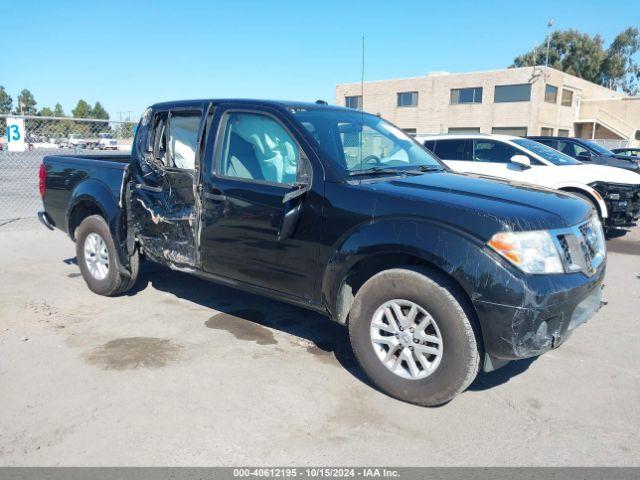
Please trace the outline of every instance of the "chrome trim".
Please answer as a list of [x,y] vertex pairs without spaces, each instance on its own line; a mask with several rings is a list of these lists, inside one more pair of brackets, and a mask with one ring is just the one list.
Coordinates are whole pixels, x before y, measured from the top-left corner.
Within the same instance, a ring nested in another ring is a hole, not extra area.
[[[606,247],[603,228],[600,222],[597,218],[593,217],[590,220],[569,228],[549,230],[549,232],[562,260],[566,273],[573,273],[580,272],[589,277],[593,276],[597,271],[599,267],[606,259]],[[595,219],[597,223],[597,230],[592,229],[592,223]]]

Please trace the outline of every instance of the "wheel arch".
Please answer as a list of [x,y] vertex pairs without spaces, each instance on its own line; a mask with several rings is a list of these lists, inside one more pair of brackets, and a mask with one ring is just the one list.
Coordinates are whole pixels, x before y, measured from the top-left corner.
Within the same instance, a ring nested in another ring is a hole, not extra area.
[[608,217],[608,211],[605,203],[602,198],[596,190],[586,185],[574,184],[564,184],[553,188],[555,188],[564,192],[581,194],[589,198],[601,217],[603,219]]
[[383,271],[395,268],[405,268],[423,273],[432,278],[437,279],[438,277],[445,278],[453,285],[456,291],[452,293],[477,316],[470,296],[460,282],[451,273],[432,261],[416,254],[390,251],[382,251],[364,257],[349,267],[339,286],[333,314],[335,320],[346,325],[348,321],[348,313],[359,290],[370,278]]
[[75,241],[75,231],[82,221],[90,215],[99,215],[104,219],[108,226],[118,253],[121,265],[128,265],[128,257],[126,243],[126,223],[121,221],[123,211],[114,195],[104,183],[94,179],[88,179],[77,186],[72,193],[66,215],[67,225],[67,232],[71,239]]
[[119,238],[118,222],[120,214],[120,208],[116,199],[106,185],[95,179],[88,179],[77,186],[73,191],[70,198],[66,216],[67,220],[67,231],[70,237],[75,241],[75,229],[88,215],[97,214],[103,217],[109,226],[111,233],[115,239]]

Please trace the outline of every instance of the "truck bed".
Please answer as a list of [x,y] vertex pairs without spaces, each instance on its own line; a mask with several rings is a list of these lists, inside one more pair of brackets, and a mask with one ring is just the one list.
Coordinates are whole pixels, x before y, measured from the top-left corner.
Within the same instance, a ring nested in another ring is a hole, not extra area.
[[57,162],[70,162],[78,164],[90,164],[94,162],[99,162],[102,164],[107,163],[128,164],[131,160],[130,154],[103,154],[85,155],[64,154],[60,155],[50,155],[45,157],[45,164],[48,158]]
[[44,210],[50,219],[53,225],[69,233],[69,216],[74,208],[81,204],[83,197],[88,196],[101,200],[101,208],[111,210],[120,204],[124,176],[131,157],[127,155],[117,154],[100,154],[98,155],[54,155],[44,156],[43,165],[46,170],[45,179],[46,188],[43,198]]

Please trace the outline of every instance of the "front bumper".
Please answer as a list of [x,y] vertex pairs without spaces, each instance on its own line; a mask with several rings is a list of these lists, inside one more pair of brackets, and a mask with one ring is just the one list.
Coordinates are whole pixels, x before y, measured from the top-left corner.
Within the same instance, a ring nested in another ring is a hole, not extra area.
[[608,217],[605,221],[605,226],[610,227],[621,227],[632,226],[640,217],[640,185],[614,184],[601,182],[597,182],[591,185],[602,197],[606,205],[608,212]]
[[486,353],[489,357],[485,362],[485,370],[494,369],[510,360],[526,358],[536,356],[558,347],[567,339],[575,328],[589,320],[600,308],[606,262],[602,262],[594,276],[588,277],[581,273],[562,275],[532,276],[528,283],[521,307],[492,302],[488,299],[476,298],[473,302],[481,324]]

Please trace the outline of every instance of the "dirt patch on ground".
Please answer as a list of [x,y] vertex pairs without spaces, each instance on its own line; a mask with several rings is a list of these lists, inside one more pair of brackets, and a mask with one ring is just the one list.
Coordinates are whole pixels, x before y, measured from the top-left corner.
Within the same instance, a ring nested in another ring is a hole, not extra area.
[[87,362],[107,370],[123,370],[143,368],[158,368],[163,367],[179,359],[184,347],[167,339],[147,337],[129,337],[110,341],[98,347],[88,354],[86,358]]

